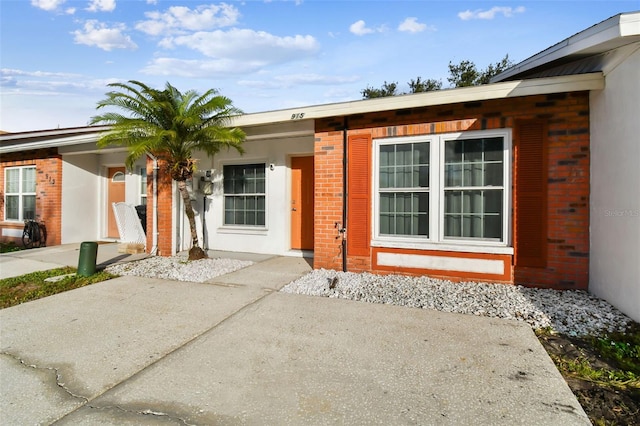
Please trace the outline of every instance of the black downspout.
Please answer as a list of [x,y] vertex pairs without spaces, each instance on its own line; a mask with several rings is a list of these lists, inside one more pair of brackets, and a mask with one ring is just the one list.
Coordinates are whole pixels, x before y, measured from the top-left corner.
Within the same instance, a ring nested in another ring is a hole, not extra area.
[[342,237],[342,266],[343,272],[347,272],[347,247],[346,240],[347,218],[347,154],[347,140],[348,118],[344,116],[343,121],[343,200],[342,223],[342,231],[341,229]]

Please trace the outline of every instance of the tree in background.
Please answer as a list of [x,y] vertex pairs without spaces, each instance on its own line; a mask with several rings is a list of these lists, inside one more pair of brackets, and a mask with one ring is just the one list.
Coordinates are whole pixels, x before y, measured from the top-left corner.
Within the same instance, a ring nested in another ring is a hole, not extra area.
[[415,80],[411,79],[409,83],[410,93],[419,93],[440,90],[442,87],[442,81],[433,79],[428,79],[423,81],[419,75]]
[[451,83],[452,87],[464,87],[475,86],[489,83],[491,78],[499,74],[514,64],[509,59],[508,55],[506,55],[501,61],[489,65],[485,70],[478,70],[473,62],[465,60],[456,65],[450,62],[449,63],[449,74],[448,81]]
[[106,98],[98,103],[97,108],[114,107],[124,113],[108,112],[92,117],[91,124],[103,124],[112,125],[111,130],[103,135],[98,142],[98,146],[119,145],[127,148],[128,154],[125,162],[128,168],[132,169],[136,161],[148,152],[165,161],[172,179],[176,181],[183,200],[191,231],[192,247],[189,252],[189,260],[206,258],[207,254],[199,245],[195,221],[195,214],[190,199],[186,182],[193,177],[197,165],[192,153],[196,150],[204,151],[208,156],[213,156],[224,148],[228,149],[232,148],[243,154],[242,144],[245,139],[245,134],[241,129],[229,127],[231,117],[241,114],[241,111],[233,106],[231,100],[218,94],[217,90],[211,89],[201,95],[194,91],[181,92],[167,82],[163,91],[154,89],[138,81],[130,80],[128,84],[114,83],[107,86],[120,89],[106,93]]
[[370,99],[383,97],[394,96],[398,95],[397,90],[397,82],[393,82],[389,83],[385,81],[381,88],[377,89],[372,87],[367,86],[367,88],[362,90],[361,93],[364,99]]
[[[483,84],[488,84],[491,78],[499,74],[513,65],[507,54],[504,58],[494,64],[490,64],[486,69],[478,70],[475,64],[471,61],[465,60],[457,64],[449,63],[449,76],[447,79],[453,88],[475,86]],[[415,80],[412,78],[408,84],[409,88],[409,92],[398,92],[397,82],[387,83],[386,81],[380,89],[369,87],[361,91],[363,99],[368,99],[412,93],[419,93],[440,90],[442,89],[442,81],[433,79],[422,80],[419,75]]]

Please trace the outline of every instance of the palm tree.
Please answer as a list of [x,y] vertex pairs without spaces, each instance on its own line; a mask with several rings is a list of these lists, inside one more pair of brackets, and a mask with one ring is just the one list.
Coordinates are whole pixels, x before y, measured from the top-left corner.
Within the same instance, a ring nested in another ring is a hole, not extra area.
[[233,148],[243,154],[242,144],[245,139],[245,134],[241,129],[229,127],[231,117],[243,113],[233,106],[231,100],[218,94],[213,88],[201,95],[194,91],[181,92],[167,82],[163,90],[153,89],[138,81],[131,80],[127,83],[114,83],[107,86],[120,89],[106,93],[106,98],[98,103],[97,108],[115,107],[124,113],[108,112],[92,117],[90,123],[112,125],[111,130],[99,139],[98,146],[118,145],[127,147],[128,151],[126,165],[130,170],[139,158],[149,153],[165,161],[172,179],[176,181],[185,206],[185,212],[188,218],[192,237],[192,247],[189,252],[189,260],[208,257],[199,245],[195,222],[195,216],[187,188],[186,181],[192,177],[196,168],[196,162],[192,156],[194,150],[204,151],[209,157],[214,155],[224,148]]

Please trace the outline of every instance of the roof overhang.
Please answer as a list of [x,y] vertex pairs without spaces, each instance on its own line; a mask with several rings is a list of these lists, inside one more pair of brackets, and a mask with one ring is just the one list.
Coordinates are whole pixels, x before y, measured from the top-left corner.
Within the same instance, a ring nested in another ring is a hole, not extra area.
[[0,154],[30,150],[44,149],[54,147],[72,146],[90,142],[96,143],[101,133],[109,130],[111,126],[89,126],[87,127],[81,127],[58,129],[44,130],[14,133],[6,133],[0,135]]
[[591,74],[575,75],[489,84],[480,86],[450,89],[429,92],[340,103],[319,105],[248,114],[238,116],[232,121],[232,125],[239,127],[260,126],[268,124],[346,116],[360,114],[460,103],[464,103],[496,99],[502,99],[544,94],[581,91],[600,90],[604,89],[604,78],[601,72]]
[[[604,89],[604,78],[602,73],[585,74],[514,81],[414,94],[338,103],[310,106],[243,115],[233,118],[231,125],[243,128],[247,131],[250,140],[257,140],[277,135],[291,137],[313,134],[313,120],[370,113],[462,103],[556,93],[598,90]],[[0,136],[0,154],[55,147],[69,147],[96,142],[102,133],[109,130],[109,126],[94,127],[5,134]]]
[[559,65],[572,62],[589,56],[602,54],[633,43],[640,42],[640,12],[632,12],[619,14],[599,23],[576,34],[519,63],[493,78],[491,82],[498,82],[523,77],[549,67],[555,67]]

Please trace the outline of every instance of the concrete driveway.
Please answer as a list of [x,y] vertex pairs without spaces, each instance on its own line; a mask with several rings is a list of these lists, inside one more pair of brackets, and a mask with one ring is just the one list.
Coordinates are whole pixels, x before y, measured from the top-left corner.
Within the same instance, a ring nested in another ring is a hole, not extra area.
[[203,424],[486,424],[589,425],[589,420],[529,327],[523,323],[425,310],[280,293],[276,290],[311,269],[305,259],[274,257],[203,284],[125,277],[107,281],[0,311],[0,416],[3,424]]

